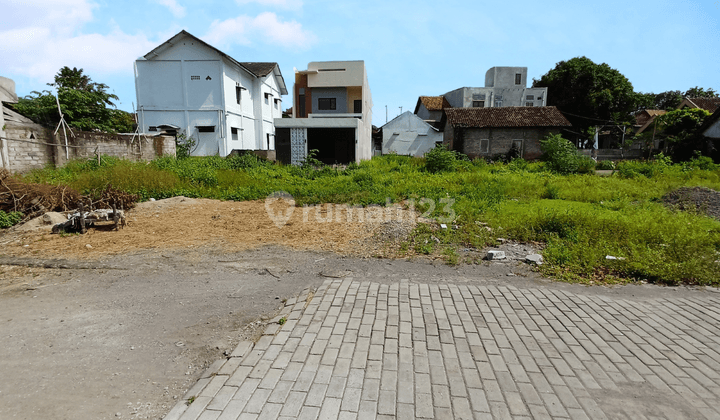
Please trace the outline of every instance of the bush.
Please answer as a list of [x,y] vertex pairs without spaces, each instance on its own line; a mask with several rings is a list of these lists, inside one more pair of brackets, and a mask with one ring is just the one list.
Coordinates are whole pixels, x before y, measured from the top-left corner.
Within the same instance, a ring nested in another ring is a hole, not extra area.
[[23,214],[19,212],[7,212],[0,210],[0,229],[8,228],[17,224],[23,219]]
[[437,146],[425,154],[426,164],[425,166],[427,171],[432,173],[445,172],[450,172],[455,170],[457,162],[457,157],[456,152],[449,150],[444,146]]
[[600,170],[614,170],[615,168],[615,163],[611,161],[607,160],[603,161],[598,161],[596,164],[595,169]]
[[[540,141],[541,149],[543,153],[542,159],[546,161],[550,170],[554,172],[565,174],[578,172],[581,162],[576,147],[568,140],[558,134],[556,135],[551,135]],[[586,167],[587,163],[582,164]]]

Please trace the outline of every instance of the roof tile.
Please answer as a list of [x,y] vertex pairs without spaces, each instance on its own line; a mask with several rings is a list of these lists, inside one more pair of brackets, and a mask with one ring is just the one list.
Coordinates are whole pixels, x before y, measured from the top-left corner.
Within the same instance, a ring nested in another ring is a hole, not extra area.
[[456,127],[479,128],[489,127],[489,128],[512,127],[555,127],[572,126],[569,122],[556,107],[550,106],[543,107],[502,107],[480,108],[452,108],[445,111],[450,124]]

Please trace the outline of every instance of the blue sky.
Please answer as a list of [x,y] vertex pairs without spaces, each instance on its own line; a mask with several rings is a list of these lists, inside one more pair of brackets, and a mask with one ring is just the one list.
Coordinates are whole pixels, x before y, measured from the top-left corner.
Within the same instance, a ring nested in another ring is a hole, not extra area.
[[[625,75],[638,91],[655,93],[698,86],[720,90],[720,1],[654,0],[589,2],[543,1],[431,1],[223,0],[161,0],[139,1],[94,0],[0,0],[0,75],[15,80],[19,97],[44,88],[62,66],[83,68],[94,81],[106,83],[119,98],[118,108],[130,111],[135,100],[133,61],[184,28],[239,61],[277,61],[290,89],[294,80],[293,68],[304,69],[310,61],[365,60],[374,103],[373,124],[384,125],[386,105],[389,119],[408,109],[413,110],[419,95],[439,95],[462,86],[484,86],[484,73],[492,66],[528,66],[529,78],[539,78],[561,61],[584,55],[598,63],[605,62]],[[288,95],[283,104],[289,106],[293,100]]]

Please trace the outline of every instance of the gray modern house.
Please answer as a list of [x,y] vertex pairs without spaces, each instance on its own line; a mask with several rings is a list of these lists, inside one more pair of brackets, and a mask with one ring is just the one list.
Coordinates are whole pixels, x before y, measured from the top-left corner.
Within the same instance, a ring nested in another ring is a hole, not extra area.
[[527,67],[493,67],[485,73],[485,87],[462,87],[442,95],[453,108],[479,108],[521,106],[547,106],[547,88],[527,88]]

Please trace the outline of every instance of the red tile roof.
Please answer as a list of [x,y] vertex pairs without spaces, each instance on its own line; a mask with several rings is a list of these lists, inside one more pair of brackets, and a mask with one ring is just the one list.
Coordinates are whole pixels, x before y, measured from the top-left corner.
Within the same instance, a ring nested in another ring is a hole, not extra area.
[[488,127],[492,128],[509,127],[558,127],[571,126],[571,124],[556,107],[550,106],[544,107],[501,107],[479,108],[452,108],[445,111],[450,124],[456,127],[481,128]]
[[720,107],[720,98],[685,98],[685,100],[680,104],[679,108],[682,108],[684,104],[685,106],[703,109],[708,111],[712,113]]

